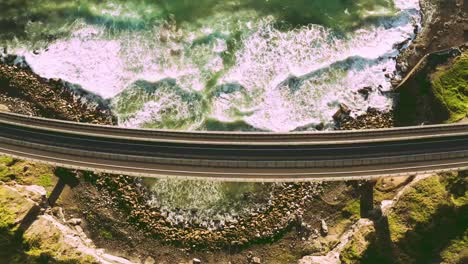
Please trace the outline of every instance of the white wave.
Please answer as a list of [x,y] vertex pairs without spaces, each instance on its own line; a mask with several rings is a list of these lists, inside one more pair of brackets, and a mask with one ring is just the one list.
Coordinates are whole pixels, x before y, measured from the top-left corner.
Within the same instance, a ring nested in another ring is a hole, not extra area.
[[[394,72],[396,67],[394,58],[398,53],[394,45],[414,36],[414,23],[419,23],[419,0],[395,0],[395,7],[400,10],[394,17],[386,18],[373,25],[369,25],[344,35],[338,35],[330,29],[315,24],[289,31],[279,31],[272,26],[271,19],[264,22],[244,22],[234,28],[250,28],[251,34],[242,40],[243,48],[237,52],[235,65],[219,79],[218,84],[237,83],[246,91],[222,94],[213,99],[211,117],[225,122],[241,118],[256,128],[277,131],[289,131],[304,125],[317,123],[332,124],[332,117],[342,102],[350,107],[354,116],[364,113],[370,106],[384,111],[392,108],[392,99],[379,93],[391,89],[390,81],[384,74]],[[16,51],[23,56],[35,72],[46,78],[60,78],[71,83],[79,84],[85,89],[106,98],[113,98],[138,80],[155,82],[168,78],[176,79],[178,86],[184,89],[202,91],[209,80],[216,74],[225,71],[221,54],[227,50],[227,43],[217,36],[211,43],[192,45],[196,39],[207,37],[216,32],[228,35],[227,30],[233,23],[226,21],[211,26],[183,32],[173,25],[167,24],[156,26],[150,31],[123,32],[111,35],[102,27],[89,25],[84,22],[77,22],[70,37],[57,40],[38,53],[23,48]],[[165,108],[164,104],[175,105],[180,101],[149,101],[131,120],[124,120],[123,126],[138,126],[161,118],[160,110]],[[374,87],[367,101],[355,92],[364,86]],[[293,76],[300,79],[300,85],[291,88],[284,83]],[[183,104],[175,108],[180,113],[186,113]]]
[[[379,89],[374,89],[368,100],[356,94],[357,90],[367,86],[387,90],[391,88],[390,80],[384,74],[395,72],[396,64],[394,58],[398,53],[394,46],[414,36],[414,24],[419,22],[418,6],[414,4],[418,0],[412,0],[403,5],[401,1],[396,2],[396,7],[402,9],[392,18],[382,20],[375,25],[362,28],[348,34],[344,37],[337,36],[334,32],[321,26],[313,25],[286,32],[275,29],[270,23],[266,23],[244,41],[244,48],[237,53],[236,65],[220,80],[220,84],[238,82],[254,99],[250,104],[252,114],[244,119],[254,127],[276,131],[290,131],[298,127],[313,123],[322,123],[329,124],[333,122],[332,117],[337,110],[340,103],[344,103],[350,107],[354,116],[364,113],[370,106],[384,111],[392,108],[392,99],[380,93]],[[229,115],[239,106],[235,94],[220,96],[214,104],[212,117],[226,121],[238,118]],[[282,84],[292,76],[301,80],[301,85],[292,89]]]
[[38,53],[23,47],[17,48],[14,52],[25,57],[26,61],[36,73],[46,78],[60,78],[68,82],[80,84],[84,89],[106,98],[112,98],[137,80],[146,80],[154,82],[167,78],[177,79],[178,85],[186,89],[200,90],[204,89],[204,84],[214,73],[223,69],[223,65],[219,53],[223,51],[226,44],[219,40],[215,44],[199,45],[191,49],[185,48],[191,44],[184,41],[182,33],[166,25],[156,27],[150,32],[124,32],[110,37],[103,28],[77,22],[70,37],[57,40]]

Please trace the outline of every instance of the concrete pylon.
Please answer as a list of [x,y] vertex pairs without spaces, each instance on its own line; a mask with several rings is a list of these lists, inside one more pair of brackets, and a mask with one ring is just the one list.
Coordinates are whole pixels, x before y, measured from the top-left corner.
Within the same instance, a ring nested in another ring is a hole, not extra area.
[[360,212],[361,218],[370,218],[372,214],[372,212],[374,208],[374,187],[376,183],[376,180],[367,180],[361,182],[360,191]]

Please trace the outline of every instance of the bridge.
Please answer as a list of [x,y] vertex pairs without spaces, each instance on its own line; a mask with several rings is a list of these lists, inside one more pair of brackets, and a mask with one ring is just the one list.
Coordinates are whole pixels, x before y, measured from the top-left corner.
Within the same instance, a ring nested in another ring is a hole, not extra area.
[[289,182],[312,181],[355,180],[372,179],[382,177],[434,173],[447,171],[466,170],[468,166],[468,124],[440,125],[357,131],[307,132],[287,133],[191,132],[160,130],[132,129],[61,121],[0,112],[0,153],[22,159],[30,160],[68,168],[145,177],[214,180],[244,182]]

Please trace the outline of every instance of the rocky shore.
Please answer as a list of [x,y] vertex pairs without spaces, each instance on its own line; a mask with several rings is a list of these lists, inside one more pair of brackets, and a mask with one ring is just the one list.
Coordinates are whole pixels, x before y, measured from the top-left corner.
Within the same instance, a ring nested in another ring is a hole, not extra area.
[[147,198],[148,191],[138,183],[138,179],[123,176],[97,175],[86,174],[87,179],[97,186],[100,191],[111,199],[114,206],[124,211],[129,216],[127,220],[144,230],[148,234],[166,243],[182,247],[188,250],[206,250],[225,249],[238,250],[254,243],[272,241],[279,236],[294,226],[301,226],[304,204],[310,200],[318,197],[322,190],[319,183],[287,184],[279,184],[274,187],[274,194],[268,202],[268,207],[263,210],[252,212],[248,215],[237,216],[230,221],[223,223],[210,223],[209,218],[206,223],[189,222],[191,219],[184,219],[177,223],[167,220],[159,208],[151,207]]
[[113,116],[105,101],[96,100],[96,97],[59,79],[48,79],[42,78],[33,72],[20,58],[13,55],[0,54],[0,104],[4,105],[11,111],[17,113],[71,121],[102,124],[115,124],[116,120]]

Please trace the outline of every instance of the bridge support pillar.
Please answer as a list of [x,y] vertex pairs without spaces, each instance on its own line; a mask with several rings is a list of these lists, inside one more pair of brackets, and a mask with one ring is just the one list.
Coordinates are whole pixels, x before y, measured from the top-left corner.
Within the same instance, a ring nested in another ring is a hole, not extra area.
[[58,181],[48,198],[48,202],[49,206],[54,207],[57,200],[58,200],[66,185],[66,184],[65,180],[61,177],[60,178],[59,176]]
[[360,187],[360,214],[361,218],[369,218],[372,216],[372,212],[374,208],[374,187],[376,183],[376,180],[369,180],[365,181],[362,181]]

